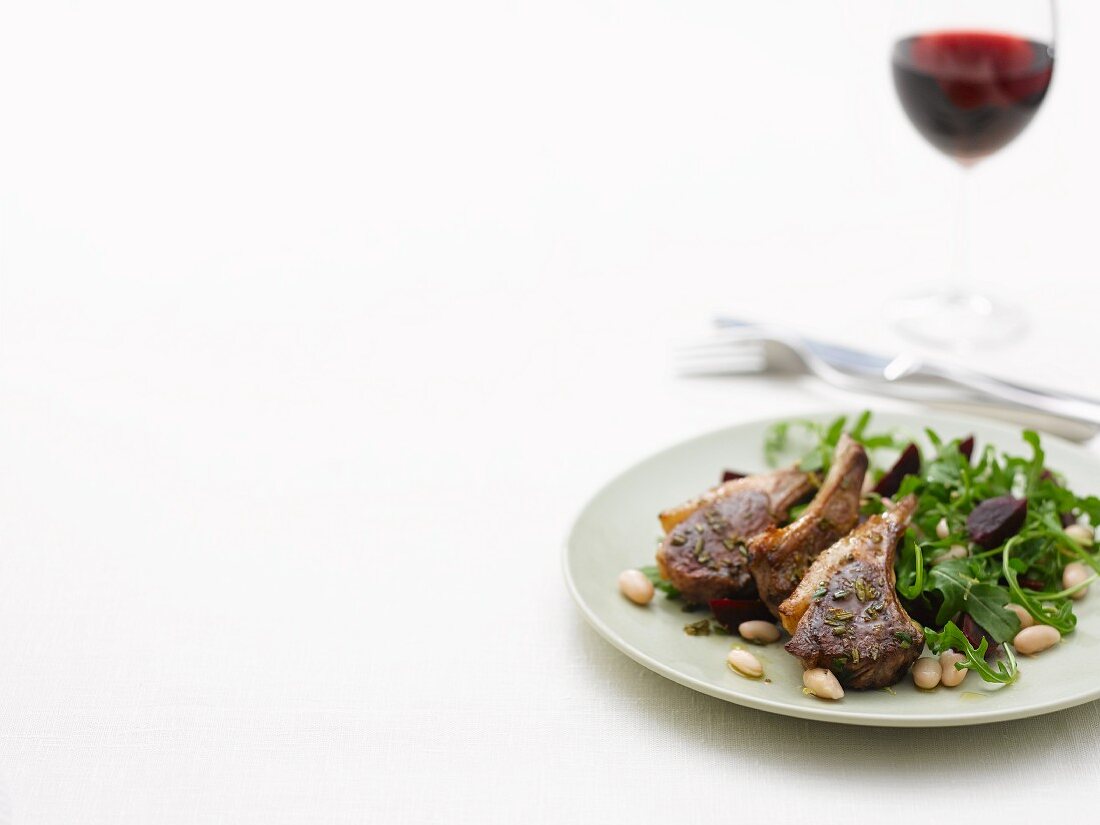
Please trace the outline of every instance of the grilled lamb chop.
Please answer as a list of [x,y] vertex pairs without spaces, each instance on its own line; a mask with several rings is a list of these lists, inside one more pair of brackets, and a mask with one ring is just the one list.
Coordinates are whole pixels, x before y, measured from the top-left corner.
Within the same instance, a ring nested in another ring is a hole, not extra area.
[[863,446],[844,434],[838,443],[831,468],[823,484],[806,510],[796,521],[786,527],[769,529],[748,541],[749,567],[760,596],[774,616],[779,616],[779,606],[795,589],[818,554],[848,533],[858,523],[861,491],[868,462]]
[[747,598],[755,595],[755,586],[747,566],[746,542],[753,536],[785,519],[789,508],[813,489],[809,476],[795,467],[726,482],[691,501],[660,514],[660,520],[668,534],[657,552],[657,561],[662,575],[678,589],[687,603],[698,604],[719,598]]
[[828,667],[844,686],[860,689],[890,686],[900,680],[924,648],[923,631],[899,603],[895,590],[894,558],[897,544],[908,525],[918,502],[910,494],[886,514],[873,517],[819,555],[795,592],[780,607],[781,620],[793,637],[785,649],[800,659],[805,669]]

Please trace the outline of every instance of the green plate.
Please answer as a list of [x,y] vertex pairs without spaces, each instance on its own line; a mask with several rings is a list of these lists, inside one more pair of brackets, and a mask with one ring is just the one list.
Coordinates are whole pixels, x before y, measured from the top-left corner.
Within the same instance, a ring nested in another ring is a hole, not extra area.
[[[623,569],[652,564],[659,528],[657,513],[714,485],[724,467],[750,471],[765,469],[761,446],[771,419],[738,425],[689,440],[645,459],[609,482],[584,508],[570,532],[564,555],[564,571],[569,589],[588,622],[615,647],[643,665],[680,684],[739,705],[795,717],[856,725],[914,727],[983,724],[1049,713],[1100,698],[1100,680],[1093,664],[1100,659],[1100,587],[1076,605],[1078,628],[1059,645],[1035,657],[1020,657],[1020,680],[1007,688],[989,686],[971,673],[960,687],[918,691],[908,677],[889,690],[849,691],[841,701],[831,702],[803,694],[800,663],[778,644],[750,649],[764,665],[767,680],[752,681],[736,675],[724,664],[727,651],[741,640],[735,636],[689,637],[682,628],[701,616],[682,612],[679,604],[659,594],[644,608],[630,603],[618,592],[616,578]],[[873,430],[895,427],[923,443],[923,429],[930,426],[947,438],[975,434],[979,446],[991,443],[1010,452],[1028,454],[1018,429],[985,421],[930,414],[878,413],[873,420]],[[1071,486],[1080,493],[1100,493],[1100,460],[1088,451],[1053,436],[1043,436],[1048,465],[1065,474]],[[828,421],[837,413],[805,416]]]

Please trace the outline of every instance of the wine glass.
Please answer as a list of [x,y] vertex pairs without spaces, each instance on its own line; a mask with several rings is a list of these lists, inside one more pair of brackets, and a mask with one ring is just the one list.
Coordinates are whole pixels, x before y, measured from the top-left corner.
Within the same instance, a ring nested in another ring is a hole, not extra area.
[[895,302],[894,313],[900,332],[923,343],[959,349],[1003,343],[1024,331],[1024,317],[1017,307],[976,290],[971,284],[967,251],[968,182],[974,166],[1014,140],[1028,126],[1047,94],[1053,76],[1056,17],[1055,0],[894,0],[897,38],[892,51],[893,80],[902,108],[919,133],[936,148],[958,163],[960,182],[955,225],[955,253],[951,281],[940,288]]

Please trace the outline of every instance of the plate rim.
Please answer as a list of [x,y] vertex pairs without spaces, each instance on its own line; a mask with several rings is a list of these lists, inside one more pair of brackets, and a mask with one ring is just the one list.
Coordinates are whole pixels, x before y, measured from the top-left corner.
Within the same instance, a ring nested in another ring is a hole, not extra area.
[[[571,550],[578,527],[593,502],[627,475],[642,465],[692,443],[712,438],[733,430],[769,424],[796,417],[812,420],[854,414],[851,408],[834,407],[818,409],[799,414],[755,417],[693,435],[646,454],[612,476],[587,497],[574,516],[563,543],[561,558],[563,576],[572,599],[590,625],[602,638],[631,659],[665,678],[701,693],[736,705],[792,718],[867,727],[917,728],[922,727],[952,727],[988,724],[1040,716],[1082,705],[1100,698],[1100,681],[1095,687],[1051,702],[1021,707],[962,713],[942,713],[931,716],[904,714],[863,713],[825,704],[800,706],[775,700],[763,699],[720,688],[679,671],[630,644],[611,628],[583,598],[575,581],[570,563]],[[999,420],[930,411],[924,414],[934,418],[982,428],[1012,431],[1013,425]],[[1054,434],[1042,432],[1043,440],[1076,451],[1085,450],[1082,446]],[[921,413],[899,410],[878,410],[868,407],[874,416],[879,414],[917,418]],[[1100,457],[1095,459],[1100,468]]]

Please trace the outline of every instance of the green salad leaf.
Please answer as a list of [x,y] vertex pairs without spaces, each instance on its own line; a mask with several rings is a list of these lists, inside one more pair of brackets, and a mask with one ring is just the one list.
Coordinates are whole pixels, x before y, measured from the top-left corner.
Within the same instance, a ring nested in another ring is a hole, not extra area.
[[803,419],[777,422],[771,426],[765,434],[764,453],[767,463],[773,467],[783,462],[797,457],[800,468],[806,472],[822,474],[827,472],[841,435],[845,432],[869,451],[884,449],[895,450],[903,449],[909,442],[900,438],[895,432],[875,433],[867,432],[872,417],[870,411],[863,411],[848,429],[848,416],[840,416],[827,423],[822,423]]
[[937,625],[943,625],[953,616],[966,612],[998,642],[1004,642],[1015,636],[1019,629],[1019,618],[1004,607],[1011,601],[1008,588],[997,584],[995,575],[991,580],[983,581],[979,576],[988,576],[981,561],[969,559],[952,559],[935,565],[929,573],[929,587],[938,591],[943,599],[935,619]]
[[902,540],[896,563],[896,589],[905,598],[911,600],[917,599],[923,592],[925,587],[925,570],[922,551],[920,545],[915,539],[911,531],[907,531]]
[[653,566],[645,566],[638,568],[650,581],[656,589],[661,591],[668,599],[678,599],[681,593],[667,580],[661,577],[658,566]]

